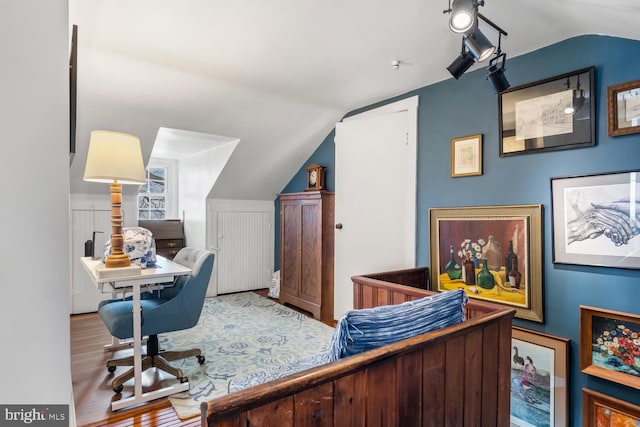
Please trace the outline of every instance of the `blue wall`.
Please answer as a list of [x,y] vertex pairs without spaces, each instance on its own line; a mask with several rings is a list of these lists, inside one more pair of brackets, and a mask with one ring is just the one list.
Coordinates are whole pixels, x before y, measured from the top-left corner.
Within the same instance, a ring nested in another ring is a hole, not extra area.
[[[514,324],[571,339],[570,370],[570,385],[571,425],[581,425],[581,388],[587,387],[639,405],[640,394],[637,390],[583,374],[579,371],[579,305],[585,305],[640,314],[640,270],[629,270],[553,264],[550,177],[640,169],[640,134],[610,138],[607,134],[606,86],[640,79],[640,41],[590,35],[569,39],[519,57],[508,59],[506,75],[512,87],[595,65],[596,146],[569,150],[520,155],[502,158],[498,154],[498,102],[484,76],[484,69],[465,74],[458,80],[451,79],[425,87],[376,105],[419,94],[419,118],[417,216],[417,259],[420,266],[429,266],[428,208],[437,207],[539,204],[544,205],[543,274],[544,324],[515,319]],[[484,143],[483,176],[450,178],[450,139],[476,133],[482,133]],[[314,162],[328,167],[327,189],[334,190],[334,134],[331,133],[282,192],[303,191],[305,186],[305,165]],[[279,241],[276,237],[276,269],[279,264]],[[356,112],[375,107],[369,106]],[[504,47],[508,54],[508,42]]]

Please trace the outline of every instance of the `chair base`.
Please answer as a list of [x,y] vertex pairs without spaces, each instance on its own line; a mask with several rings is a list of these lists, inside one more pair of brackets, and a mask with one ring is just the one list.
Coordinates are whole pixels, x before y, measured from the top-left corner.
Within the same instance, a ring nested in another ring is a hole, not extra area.
[[[147,345],[148,353],[142,357],[142,372],[153,367],[166,372],[176,377],[182,383],[187,382],[188,378],[184,376],[182,370],[173,366],[168,362],[196,356],[200,365],[206,361],[200,349],[196,348],[182,351],[158,351],[158,343],[157,334],[149,336]],[[123,357],[125,358],[113,359],[109,359],[106,364],[107,368],[109,372],[114,372],[117,366],[131,366],[132,368],[112,380],[112,387],[115,393],[120,393],[123,389],[123,384],[134,377],[134,356]]]

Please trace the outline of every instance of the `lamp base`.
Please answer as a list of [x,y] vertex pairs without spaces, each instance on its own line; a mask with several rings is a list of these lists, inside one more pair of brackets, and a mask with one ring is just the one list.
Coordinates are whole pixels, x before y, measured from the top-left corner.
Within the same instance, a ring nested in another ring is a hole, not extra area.
[[105,263],[106,268],[116,268],[127,267],[131,265],[130,259],[128,255],[123,253],[120,250],[120,253],[112,253],[107,256]]
[[109,268],[105,266],[100,265],[95,267],[95,271],[97,279],[106,279],[120,277],[135,276],[140,275],[142,270],[140,266],[134,264],[127,267],[113,268]]

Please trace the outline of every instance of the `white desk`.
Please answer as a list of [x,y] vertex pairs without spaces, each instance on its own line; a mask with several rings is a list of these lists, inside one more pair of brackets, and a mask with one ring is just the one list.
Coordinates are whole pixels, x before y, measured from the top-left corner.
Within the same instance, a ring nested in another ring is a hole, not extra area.
[[134,360],[134,393],[131,397],[111,402],[112,410],[116,410],[162,397],[182,391],[188,390],[189,386],[188,382],[177,384],[142,394],[142,348],[140,301],[141,288],[145,286],[174,281],[176,276],[191,274],[191,269],[158,256],[157,261],[158,268],[152,268],[142,269],[141,274],[111,278],[97,278],[95,267],[103,265],[101,261],[86,257],[81,258],[82,264],[97,287],[103,290],[104,286],[108,284],[113,291],[120,292],[130,289],[132,294],[133,308],[133,338]]

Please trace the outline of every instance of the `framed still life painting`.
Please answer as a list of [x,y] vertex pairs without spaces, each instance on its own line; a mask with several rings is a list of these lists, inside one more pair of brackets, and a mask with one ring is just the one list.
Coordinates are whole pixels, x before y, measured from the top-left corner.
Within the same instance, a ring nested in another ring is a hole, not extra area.
[[543,322],[542,301],[542,205],[530,205],[441,208],[429,208],[431,282],[434,290],[442,291],[464,289],[469,297],[510,306],[516,308],[516,317],[539,322]]
[[631,387],[640,389],[640,315],[608,310],[585,306],[580,306],[580,367],[582,372],[591,375]]
[[519,327],[512,327],[512,338],[510,420],[511,426],[518,427],[543,426],[568,427],[568,367],[569,339],[558,337]]

